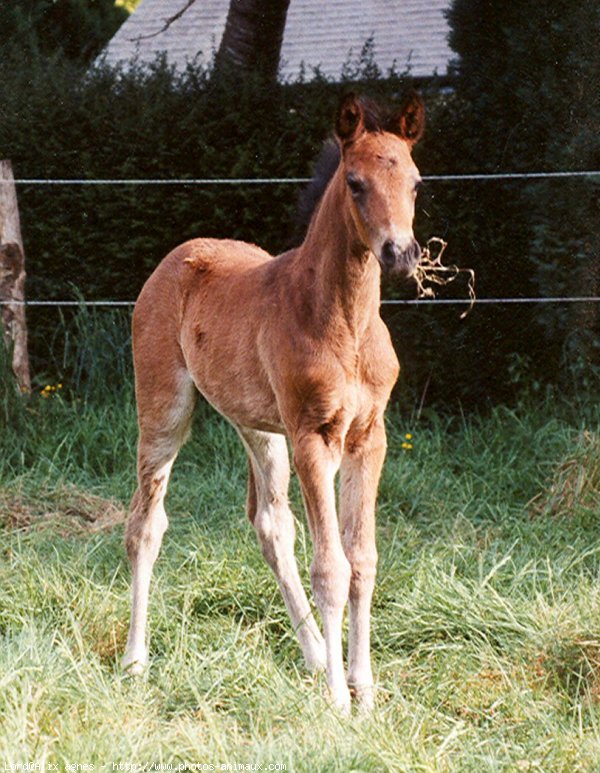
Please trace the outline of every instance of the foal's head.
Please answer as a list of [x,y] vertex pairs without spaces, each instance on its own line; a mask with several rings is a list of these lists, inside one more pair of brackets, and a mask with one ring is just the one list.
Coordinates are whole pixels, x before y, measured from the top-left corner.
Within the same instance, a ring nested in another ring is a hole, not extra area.
[[411,94],[396,112],[383,115],[375,104],[351,94],[346,97],[340,106],[336,122],[336,133],[342,151],[341,165],[346,187],[347,204],[361,243],[374,254],[384,269],[411,276],[420,258],[420,248],[412,233],[416,195],[420,180],[419,172],[411,157],[412,149],[423,133],[425,116],[423,103],[418,95]]

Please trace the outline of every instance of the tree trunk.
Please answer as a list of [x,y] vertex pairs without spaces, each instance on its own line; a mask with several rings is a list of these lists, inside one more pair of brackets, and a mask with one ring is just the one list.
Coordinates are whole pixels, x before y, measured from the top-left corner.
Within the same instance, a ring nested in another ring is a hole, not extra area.
[[25,308],[23,304],[25,297],[25,278],[24,255],[16,193],[10,161],[0,161],[0,290],[1,314],[4,342],[8,350],[12,350],[12,366],[21,392],[29,392],[31,388],[29,365]]
[[253,70],[262,73],[266,78],[275,80],[278,72],[280,54],[288,7],[291,0],[231,0],[225,29],[216,58],[216,69],[233,67],[248,71]]

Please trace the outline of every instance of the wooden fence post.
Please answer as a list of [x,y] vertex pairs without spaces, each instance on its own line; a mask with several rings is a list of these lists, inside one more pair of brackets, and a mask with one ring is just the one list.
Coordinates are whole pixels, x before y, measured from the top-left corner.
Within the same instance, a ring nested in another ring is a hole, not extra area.
[[0,290],[1,314],[4,342],[10,352],[12,348],[12,366],[19,388],[23,392],[31,392],[31,386],[28,351],[26,318],[24,302],[25,298],[25,280],[24,253],[15,185],[10,161],[0,161]]

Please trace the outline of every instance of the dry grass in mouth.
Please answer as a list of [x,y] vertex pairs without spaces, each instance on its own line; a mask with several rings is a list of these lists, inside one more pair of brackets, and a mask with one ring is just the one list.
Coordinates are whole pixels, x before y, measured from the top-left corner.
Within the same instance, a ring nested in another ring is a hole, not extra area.
[[431,237],[422,251],[421,258],[415,270],[414,275],[418,289],[418,298],[435,298],[435,292],[434,288],[425,284],[444,286],[454,281],[459,274],[466,274],[468,279],[469,307],[459,316],[462,320],[469,314],[476,300],[475,287],[475,274],[473,269],[467,268],[460,268],[455,265],[446,266],[442,262],[442,257],[447,247],[447,242],[437,237]]

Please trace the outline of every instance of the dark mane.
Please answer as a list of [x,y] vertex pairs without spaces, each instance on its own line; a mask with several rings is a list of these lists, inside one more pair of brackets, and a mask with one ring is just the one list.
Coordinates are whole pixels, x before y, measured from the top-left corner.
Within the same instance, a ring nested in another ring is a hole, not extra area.
[[[297,247],[303,242],[312,216],[339,164],[341,156],[339,143],[331,136],[324,143],[315,163],[312,180],[303,188],[299,195],[295,215],[293,233],[289,247]],[[363,111],[363,119],[365,127],[368,132],[377,132],[386,130],[391,122],[393,113],[389,110],[382,107],[372,99],[360,96],[359,101]]]
[[295,216],[294,230],[290,246],[295,247],[300,245],[304,240],[310,221],[323,194],[329,182],[333,176],[339,164],[341,156],[339,145],[335,139],[329,138],[323,145],[315,164],[312,180],[299,193]]

